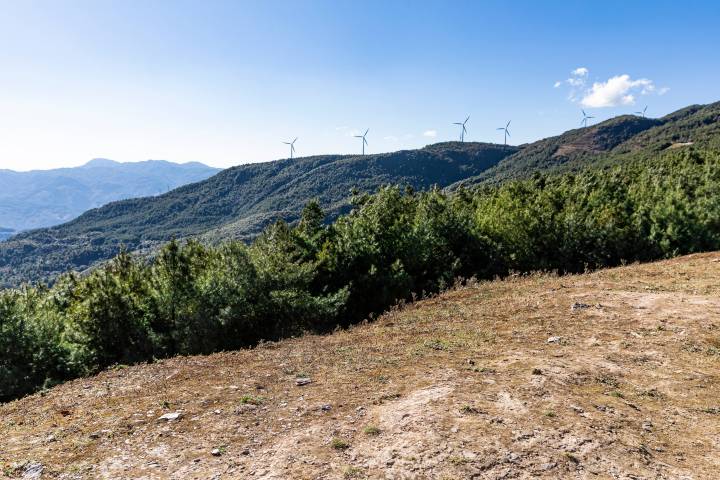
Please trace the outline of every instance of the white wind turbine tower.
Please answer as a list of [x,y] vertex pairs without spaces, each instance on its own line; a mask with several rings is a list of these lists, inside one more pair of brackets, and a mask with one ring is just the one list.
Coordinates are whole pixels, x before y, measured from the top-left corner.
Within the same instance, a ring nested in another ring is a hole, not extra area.
[[644,109],[642,111],[634,112],[637,115],[641,115],[644,119],[646,115],[646,113],[648,106],[646,105]]
[[468,121],[470,116],[468,116],[465,120],[464,122],[455,122],[452,124],[456,125],[461,126],[461,132],[460,141],[464,143],[464,136],[466,132],[467,134],[466,125],[467,121]]
[[294,144],[297,141],[298,137],[297,137],[291,142],[282,142],[282,143],[290,146],[290,159],[293,159],[293,155],[295,151]]
[[581,110],[583,115],[583,120],[582,118],[581,124],[583,127],[587,127],[588,120],[595,118],[596,117],[587,115],[584,110]]
[[495,130],[500,130],[504,131],[504,145],[507,146],[507,138],[510,137],[509,126],[511,122],[512,121],[508,121],[505,127],[500,127]]
[[369,144],[368,143],[366,139],[366,136],[369,130],[368,128],[365,133],[362,135],[356,135],[353,137],[357,138],[361,138],[362,140],[362,155],[365,155],[365,146]]

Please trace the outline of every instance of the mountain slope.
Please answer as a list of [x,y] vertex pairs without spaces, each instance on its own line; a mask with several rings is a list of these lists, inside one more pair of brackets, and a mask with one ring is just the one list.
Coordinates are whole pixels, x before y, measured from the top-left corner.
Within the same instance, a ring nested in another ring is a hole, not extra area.
[[229,238],[251,238],[269,223],[279,218],[293,222],[310,199],[318,198],[332,218],[347,207],[351,188],[370,192],[387,183],[408,184],[417,189],[436,184],[442,187],[494,183],[531,176],[536,172],[553,173],[621,162],[633,156],[652,156],[667,148],[686,148],[692,146],[720,148],[720,103],[688,107],[659,119],[622,116],[586,128],[571,130],[561,135],[518,147],[506,147],[487,144],[448,142],[408,151],[362,156],[328,155],[239,166],[225,171],[206,181],[180,188],[160,196],[117,202],[90,211],[73,221],[56,227],[22,234],[0,244],[0,285],[16,285],[22,281],[51,280],[66,269],[82,270],[115,255],[122,243],[132,250],[148,250],[173,237],[197,236],[210,242]]
[[[472,285],[390,312],[375,322],[325,336],[307,336],[236,352],[176,359],[109,371],[0,406],[1,464],[6,477],[17,478],[40,469],[44,478],[260,478],[267,479],[310,478],[336,479],[359,478],[606,478],[611,471],[613,478],[715,478],[720,464],[714,437],[720,428],[720,384],[717,373],[720,254],[710,253],[574,276],[537,275]],[[160,420],[167,413],[180,413],[177,420]],[[310,383],[299,387],[297,378],[309,378]]]
[[420,190],[435,185],[443,187],[486,170],[517,149],[493,144],[448,142],[416,150],[361,156],[328,155],[245,165],[227,169],[207,180],[182,187],[157,197],[138,198],[112,203],[87,212],[71,222],[55,227],[20,234],[0,244],[0,283],[10,285],[25,280],[49,279],[68,269],[83,269],[115,255],[123,243],[132,250],[146,248],[171,239],[202,234],[224,225],[223,233],[239,237],[257,234],[265,225],[277,218],[294,220],[308,201],[316,197],[332,216],[348,205],[351,188],[372,192],[384,184],[406,184]]
[[103,159],[95,159],[80,167],[20,172],[0,169],[0,227],[18,231],[50,226],[69,221],[84,212],[110,202],[133,197],[156,195],[185,184],[206,179],[220,170],[196,162],[179,164],[163,161],[152,161],[121,163]]
[[482,183],[496,183],[515,178],[526,178],[537,172],[558,172],[585,168],[588,164],[623,161],[623,154],[636,153],[653,154],[668,148],[693,145],[720,148],[720,102],[707,105],[694,105],[680,110],[658,119],[645,118],[627,115],[617,117],[586,128],[573,129],[557,136],[520,146],[520,150],[479,175],[459,182],[465,186]]

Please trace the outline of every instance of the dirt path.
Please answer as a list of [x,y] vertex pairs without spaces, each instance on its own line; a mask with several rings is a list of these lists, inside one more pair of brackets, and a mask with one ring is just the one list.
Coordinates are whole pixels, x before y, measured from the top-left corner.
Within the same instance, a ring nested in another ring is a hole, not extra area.
[[[720,254],[701,254],[648,265],[637,265],[571,277],[534,276],[473,285],[388,313],[376,322],[322,337],[308,336],[247,351],[178,359],[110,371],[0,407],[0,462],[9,478],[207,479],[335,479],[358,478],[417,479],[589,478],[596,479],[715,479],[720,466]],[[180,412],[177,420],[158,420],[162,414]],[[311,383],[298,387],[298,378],[311,378]]]

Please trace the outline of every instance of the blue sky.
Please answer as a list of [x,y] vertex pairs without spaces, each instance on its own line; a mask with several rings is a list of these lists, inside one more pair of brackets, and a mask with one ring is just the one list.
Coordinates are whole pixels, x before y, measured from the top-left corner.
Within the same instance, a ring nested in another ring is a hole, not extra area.
[[96,156],[131,162],[152,158],[184,162],[194,160],[221,167],[286,157],[289,153],[281,141],[298,137],[297,155],[359,152],[361,143],[351,135],[369,127],[369,152],[389,151],[458,138],[459,131],[451,123],[469,116],[467,140],[503,142],[497,128],[512,118],[510,143],[525,143],[579,126],[582,107],[599,120],[648,107],[648,116],[659,116],[689,104],[720,101],[719,1],[650,2],[470,1],[229,1],[0,1],[0,6],[0,168],[27,169],[79,165]]

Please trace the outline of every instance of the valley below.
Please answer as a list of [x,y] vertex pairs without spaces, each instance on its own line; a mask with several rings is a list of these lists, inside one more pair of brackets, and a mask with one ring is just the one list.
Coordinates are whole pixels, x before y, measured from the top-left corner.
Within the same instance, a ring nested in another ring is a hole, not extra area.
[[134,366],[118,366],[93,377],[80,379],[0,406],[0,461],[4,478],[111,479],[219,479],[476,478],[714,479],[720,465],[720,384],[717,377],[720,358],[720,253],[707,253],[568,276],[537,274],[471,284],[391,310],[375,321],[325,335],[307,335],[234,352],[171,359]]

